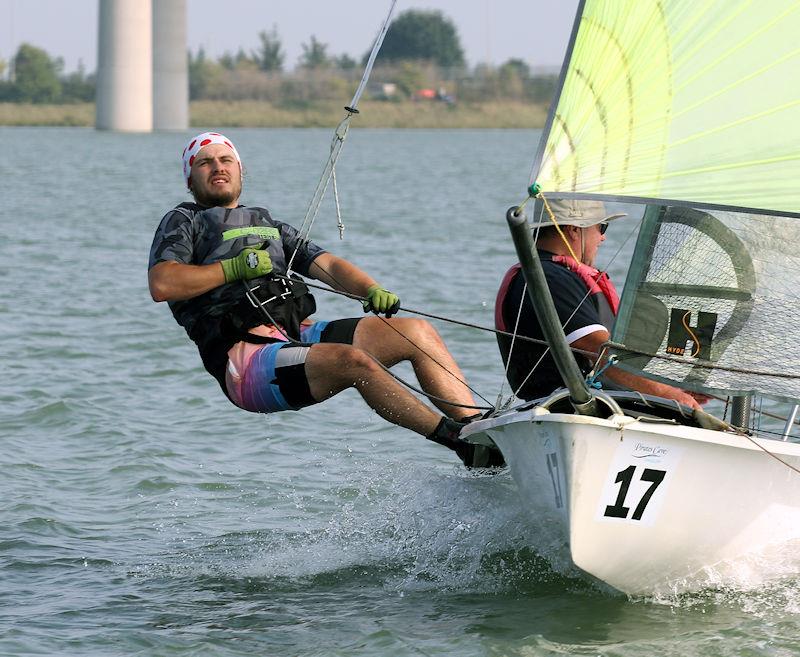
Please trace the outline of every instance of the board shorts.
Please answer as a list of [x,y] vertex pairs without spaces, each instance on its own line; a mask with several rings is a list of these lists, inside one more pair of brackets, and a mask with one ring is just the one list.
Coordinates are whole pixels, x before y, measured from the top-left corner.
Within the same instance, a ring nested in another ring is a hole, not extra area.
[[290,342],[275,328],[268,336],[276,341],[265,344],[257,344],[246,342],[237,342],[228,352],[228,361],[225,378],[228,396],[234,404],[243,409],[252,412],[269,413],[287,410],[298,410],[318,402],[311,395],[305,371],[305,361],[312,345],[320,343],[352,344],[355,330],[360,318],[353,318],[329,321],[320,321],[301,325],[301,346]]

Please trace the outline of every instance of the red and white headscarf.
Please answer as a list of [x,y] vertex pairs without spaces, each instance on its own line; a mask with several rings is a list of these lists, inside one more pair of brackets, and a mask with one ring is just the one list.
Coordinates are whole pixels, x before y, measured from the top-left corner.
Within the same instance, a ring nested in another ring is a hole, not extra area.
[[202,148],[210,144],[223,144],[229,147],[232,151],[241,169],[241,159],[236,149],[233,145],[231,141],[221,134],[216,132],[204,132],[194,137],[183,150],[182,158],[184,179],[188,185],[191,172],[191,167],[197,155]]

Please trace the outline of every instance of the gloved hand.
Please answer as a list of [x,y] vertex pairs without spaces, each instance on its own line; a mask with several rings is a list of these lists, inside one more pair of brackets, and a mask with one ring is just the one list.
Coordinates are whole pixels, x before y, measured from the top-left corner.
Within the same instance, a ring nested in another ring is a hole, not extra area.
[[384,313],[387,318],[390,317],[398,311],[400,307],[400,300],[398,296],[376,284],[369,287],[367,291],[367,297],[363,304],[364,312],[372,311],[377,314]]
[[273,267],[268,251],[261,249],[249,248],[245,248],[236,256],[232,258],[220,261],[222,266],[225,278],[225,282],[228,283],[239,280],[247,280],[266,275],[272,272]]

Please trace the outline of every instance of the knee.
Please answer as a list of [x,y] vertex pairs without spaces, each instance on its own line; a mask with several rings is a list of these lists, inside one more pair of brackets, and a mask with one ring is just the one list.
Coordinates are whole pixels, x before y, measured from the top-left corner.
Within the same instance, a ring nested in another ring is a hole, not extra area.
[[362,349],[355,347],[347,347],[340,355],[338,359],[338,365],[341,369],[355,375],[358,379],[368,377],[371,373],[381,368],[370,355]]
[[403,318],[404,326],[400,329],[403,334],[411,338],[416,342],[423,342],[428,343],[441,341],[439,334],[433,326],[426,320],[413,318]]

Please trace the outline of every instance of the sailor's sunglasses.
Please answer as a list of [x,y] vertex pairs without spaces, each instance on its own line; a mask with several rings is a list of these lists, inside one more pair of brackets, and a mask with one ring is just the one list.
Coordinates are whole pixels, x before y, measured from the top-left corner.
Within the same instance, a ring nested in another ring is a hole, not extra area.
[[605,234],[608,228],[609,224],[605,222],[598,224],[601,236]]

